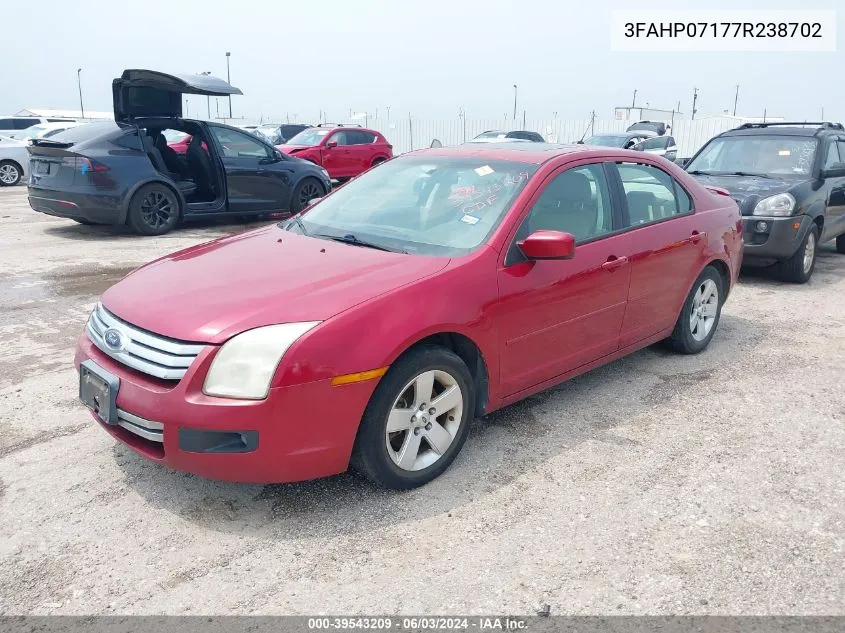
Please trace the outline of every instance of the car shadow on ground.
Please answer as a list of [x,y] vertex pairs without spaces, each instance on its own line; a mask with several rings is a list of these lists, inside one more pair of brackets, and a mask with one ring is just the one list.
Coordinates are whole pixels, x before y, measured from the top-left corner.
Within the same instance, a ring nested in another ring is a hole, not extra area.
[[209,529],[271,538],[300,539],[355,533],[445,514],[462,513],[462,506],[496,494],[498,489],[516,482],[523,475],[541,467],[552,458],[590,441],[621,446],[623,450],[634,442],[618,432],[618,425],[646,424],[672,413],[673,401],[694,385],[708,381],[716,390],[728,377],[725,370],[759,344],[769,333],[760,325],[725,313],[710,349],[696,356],[681,356],[657,345],[600,368],[475,421],[465,447],[453,465],[440,478],[421,488],[404,492],[384,491],[353,473],[303,483],[268,485],[243,485],[209,481],[196,476],[170,471],[142,458],[123,445],[115,445],[114,458],[126,476],[125,483],[151,504]]
[[[89,241],[104,240],[139,239],[161,239],[185,237],[192,232],[206,230],[227,234],[237,233],[269,224],[276,223],[288,216],[284,215],[274,215],[269,217],[235,220],[231,217],[201,218],[191,218],[183,222],[171,232],[161,236],[141,236],[135,233],[127,225],[83,225],[72,222],[67,224],[45,227],[44,232],[49,235],[66,239]],[[210,234],[209,239],[217,236]]]

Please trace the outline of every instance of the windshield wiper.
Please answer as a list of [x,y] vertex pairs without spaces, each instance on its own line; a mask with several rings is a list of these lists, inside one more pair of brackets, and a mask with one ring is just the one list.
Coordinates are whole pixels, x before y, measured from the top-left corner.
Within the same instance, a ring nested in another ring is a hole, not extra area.
[[307,236],[308,232],[300,218],[298,213],[285,220],[276,225],[285,230],[289,230],[292,222],[294,222],[300,230],[302,234]]
[[392,249],[378,244],[358,239],[354,234],[348,234],[341,236],[322,234],[315,234],[315,237],[331,240],[352,245],[366,247],[388,252],[396,252],[407,253],[403,250]]
[[726,176],[753,177],[758,177],[772,179],[772,177],[765,174],[752,172],[740,171],[711,171],[693,170],[686,172],[692,175]]

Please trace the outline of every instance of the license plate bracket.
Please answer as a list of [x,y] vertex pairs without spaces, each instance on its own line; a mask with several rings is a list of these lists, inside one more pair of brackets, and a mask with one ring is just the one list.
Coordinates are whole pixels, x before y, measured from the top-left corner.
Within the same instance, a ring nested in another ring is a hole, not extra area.
[[79,397],[82,403],[98,416],[105,424],[114,425],[118,423],[116,400],[119,387],[119,378],[105,370],[91,360],[87,360],[80,363],[79,384]]

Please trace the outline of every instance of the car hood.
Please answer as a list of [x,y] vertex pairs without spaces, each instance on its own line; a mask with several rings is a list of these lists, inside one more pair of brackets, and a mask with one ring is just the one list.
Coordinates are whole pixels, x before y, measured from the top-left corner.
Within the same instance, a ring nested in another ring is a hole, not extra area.
[[292,154],[307,150],[313,149],[317,146],[298,146],[282,144],[275,147],[280,151],[286,154]]
[[169,255],[137,269],[106,291],[102,298],[103,305],[118,317],[138,327],[179,340],[218,343],[248,329],[278,323],[326,320],[358,304],[437,272],[448,264],[449,259],[399,254],[298,235],[272,225],[258,230],[222,238]]
[[792,180],[785,180],[746,176],[720,176],[694,175],[695,179],[704,186],[714,186],[727,190],[739,206],[743,215],[750,215],[754,207],[761,199],[790,190],[798,183]]

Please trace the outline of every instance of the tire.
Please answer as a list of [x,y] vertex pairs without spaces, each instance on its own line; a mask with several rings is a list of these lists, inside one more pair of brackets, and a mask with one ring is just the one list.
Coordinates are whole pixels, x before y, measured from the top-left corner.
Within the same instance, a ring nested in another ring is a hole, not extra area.
[[845,254],[845,234],[841,234],[836,239],[836,248],[837,252],[841,254]]
[[386,159],[382,157],[376,157],[372,162],[371,166],[374,167],[378,166],[379,164],[383,163],[387,160]]
[[312,199],[321,197],[325,194],[325,190],[318,180],[310,177],[306,177],[297,184],[292,195],[291,204],[291,211],[294,213],[298,212],[307,206],[308,202]]
[[165,234],[177,226],[181,217],[181,207],[178,196],[173,190],[163,184],[154,183],[142,186],[135,194],[130,204],[128,219],[129,226],[135,233],[148,236]]
[[710,343],[719,323],[724,297],[723,279],[713,266],[706,266],[694,283],[684,303],[673,332],[668,341],[672,349],[682,354],[696,354],[704,350]]
[[[466,440],[475,409],[475,392],[472,377],[465,363],[452,351],[436,346],[421,346],[410,351],[399,359],[381,380],[365,410],[356,439],[351,462],[353,468],[378,485],[393,489],[410,489],[426,484],[444,472],[458,454]],[[446,393],[450,394],[445,401],[439,399]],[[436,411],[438,401],[444,408]],[[394,430],[388,432],[388,421]],[[417,385],[423,385],[422,392]]]
[[13,186],[19,183],[23,174],[23,170],[19,164],[10,160],[0,161],[0,186]]
[[790,282],[802,284],[808,282],[813,273],[818,249],[818,241],[819,233],[817,225],[813,225],[796,251],[789,259],[782,261],[779,265],[779,272],[782,279]]

